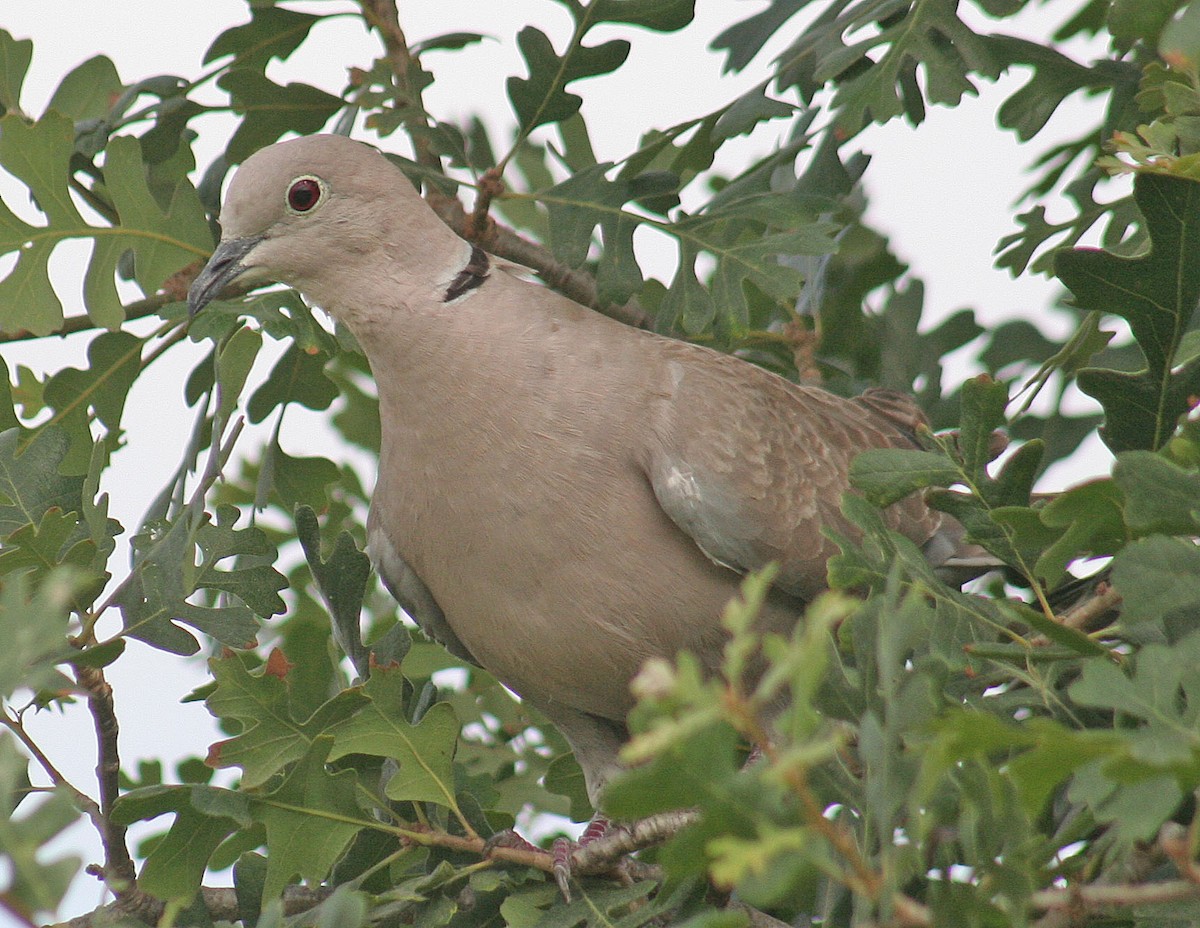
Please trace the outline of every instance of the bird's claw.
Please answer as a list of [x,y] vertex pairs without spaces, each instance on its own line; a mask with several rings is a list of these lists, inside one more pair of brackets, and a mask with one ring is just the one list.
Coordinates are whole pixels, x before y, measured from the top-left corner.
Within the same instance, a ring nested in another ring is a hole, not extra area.
[[[612,832],[615,827],[603,816],[598,814],[590,822],[577,842],[563,837],[555,840],[549,853],[551,858],[551,871],[562,896],[567,903],[571,901],[570,881],[573,875],[573,856],[576,851]],[[507,829],[494,834],[485,841],[483,851],[484,857],[491,857],[497,849],[504,848],[532,852],[540,855],[548,853],[543,849],[535,846],[512,829]]]
[[482,853],[486,857],[491,857],[497,849],[502,848],[531,852],[541,854],[546,853],[543,849],[536,846],[524,838],[514,830],[510,828],[495,833],[485,841]]
[[553,862],[552,872],[561,894],[566,902],[571,902],[570,881],[572,874],[571,856],[580,845],[576,842],[566,838],[559,838],[554,841],[551,851]]

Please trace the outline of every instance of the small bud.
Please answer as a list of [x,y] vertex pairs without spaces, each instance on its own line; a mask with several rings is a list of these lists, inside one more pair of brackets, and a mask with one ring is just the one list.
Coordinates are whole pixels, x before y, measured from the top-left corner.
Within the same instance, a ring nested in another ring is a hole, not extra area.
[[630,687],[634,696],[639,699],[664,699],[671,695],[677,683],[677,676],[671,663],[662,659],[651,659],[645,663],[631,682]]

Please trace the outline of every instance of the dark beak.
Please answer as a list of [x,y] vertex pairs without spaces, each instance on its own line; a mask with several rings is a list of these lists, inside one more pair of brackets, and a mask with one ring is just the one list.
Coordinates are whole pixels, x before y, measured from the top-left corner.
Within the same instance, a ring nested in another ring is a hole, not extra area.
[[248,253],[262,240],[263,236],[244,237],[221,242],[192,284],[188,292],[189,315],[194,316],[210,302],[217,297],[247,269],[242,262]]

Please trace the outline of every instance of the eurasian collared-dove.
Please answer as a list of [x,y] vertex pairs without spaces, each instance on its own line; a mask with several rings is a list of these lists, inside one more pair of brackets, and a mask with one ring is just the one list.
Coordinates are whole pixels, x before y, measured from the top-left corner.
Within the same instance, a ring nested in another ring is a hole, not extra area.
[[[369,524],[370,554],[385,584],[425,631],[459,657],[484,667],[549,717],[574,748],[594,804],[616,764],[632,699],[628,684],[644,661],[691,649],[708,667],[716,667],[724,644],[719,615],[746,571],[776,560],[782,568],[761,622],[779,630],[793,626],[803,603],[825,586],[825,563],[835,549],[819,529],[851,531],[838,510],[851,460],[861,449],[911,445],[920,414],[909,399],[879,390],[851,400],[791,382],[731,356],[624,326],[497,265],[445,226],[398,170],[372,147],[337,136],[315,136],[273,145],[247,160],[230,184],[222,216],[223,237],[189,293],[194,313],[232,282],[280,281],[295,287],[349,328],[365,351],[379,388],[382,447]],[[928,549],[942,547],[941,516],[912,497],[888,510],[888,522]]]

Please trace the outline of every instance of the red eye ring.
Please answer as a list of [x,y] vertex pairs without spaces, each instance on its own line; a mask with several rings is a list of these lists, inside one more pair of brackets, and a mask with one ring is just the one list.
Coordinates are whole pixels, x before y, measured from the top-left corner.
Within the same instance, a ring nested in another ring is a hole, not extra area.
[[292,183],[287,194],[287,205],[293,211],[299,213],[308,212],[318,204],[322,195],[322,186],[316,178],[310,177],[301,177]]

